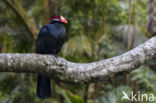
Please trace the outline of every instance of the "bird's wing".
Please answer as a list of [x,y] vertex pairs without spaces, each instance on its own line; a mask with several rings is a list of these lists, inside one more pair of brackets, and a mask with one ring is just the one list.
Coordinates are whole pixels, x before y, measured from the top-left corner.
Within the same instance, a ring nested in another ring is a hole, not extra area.
[[52,25],[46,25],[42,27],[38,36],[36,47],[36,51],[37,53],[48,54],[57,54],[60,50],[65,41],[65,32],[64,28],[60,27],[62,26]]

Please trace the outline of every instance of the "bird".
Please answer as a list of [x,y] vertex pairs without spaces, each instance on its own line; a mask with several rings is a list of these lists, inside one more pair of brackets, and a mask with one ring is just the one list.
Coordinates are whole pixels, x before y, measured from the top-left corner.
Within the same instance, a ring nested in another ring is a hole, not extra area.
[[[67,36],[66,27],[65,29],[64,24],[68,24],[67,18],[66,20],[63,16],[59,15],[56,15],[58,16],[53,17],[49,24],[44,25],[40,30],[39,34],[37,38],[36,45],[36,53],[39,54],[52,55],[56,55],[60,52],[61,48],[65,42],[66,40],[66,34]],[[36,94],[38,98],[43,99],[50,98],[51,96],[51,90],[50,81],[49,77],[46,76],[41,74],[38,74],[37,81],[37,83]]]

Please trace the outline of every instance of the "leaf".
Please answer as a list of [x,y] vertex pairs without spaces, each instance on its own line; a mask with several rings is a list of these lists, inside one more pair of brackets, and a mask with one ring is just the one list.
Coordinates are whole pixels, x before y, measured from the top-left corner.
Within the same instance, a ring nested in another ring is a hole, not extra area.
[[56,87],[57,92],[63,96],[65,100],[65,103],[84,103],[83,99],[82,99],[78,96],[71,93],[70,91],[66,90],[63,89],[57,86]]

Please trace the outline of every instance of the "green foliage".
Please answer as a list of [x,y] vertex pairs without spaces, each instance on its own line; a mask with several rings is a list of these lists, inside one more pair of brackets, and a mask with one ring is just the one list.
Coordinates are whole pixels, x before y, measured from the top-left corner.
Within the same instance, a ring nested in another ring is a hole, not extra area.
[[123,96],[122,92],[125,91],[126,91],[126,92],[130,97],[131,88],[127,86],[121,86],[117,88],[112,88],[112,90],[106,93],[103,94],[105,95],[103,95],[98,98],[97,97],[96,103],[127,103],[127,101],[121,100],[122,96]]
[[[148,92],[153,91],[153,93],[156,93],[156,89],[155,91],[156,85],[155,87],[156,80],[156,76],[155,72],[151,71],[149,67],[147,66],[142,66],[141,68],[137,70],[132,73],[132,77],[131,80],[134,81],[138,81],[136,82],[140,85],[143,85],[144,87],[143,91]],[[140,89],[139,87],[138,90]]]
[[64,90],[58,87],[56,87],[57,92],[63,96],[65,100],[64,103],[84,103],[84,101],[78,96],[73,94],[69,91],[68,90]]
[[[62,48],[63,54],[63,56],[67,58],[69,58],[69,60],[73,60],[79,62],[85,62],[85,59],[87,62],[87,57],[84,57],[84,61],[80,61],[79,56],[80,55],[87,54],[85,55],[91,56],[92,50],[91,43],[86,36],[82,35],[80,36],[75,36],[72,38],[65,44],[63,50]],[[76,54],[78,55],[75,55]]]

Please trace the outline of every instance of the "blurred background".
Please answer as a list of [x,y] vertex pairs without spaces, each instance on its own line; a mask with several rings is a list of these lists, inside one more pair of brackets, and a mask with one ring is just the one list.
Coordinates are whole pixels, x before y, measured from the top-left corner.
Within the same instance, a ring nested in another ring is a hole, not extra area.
[[[0,53],[30,53],[34,52],[35,48],[35,42],[39,31],[42,26],[50,22],[51,18],[59,14],[63,15],[70,22],[66,27],[68,32],[68,36],[67,41],[61,50],[60,56],[70,61],[75,62],[79,62],[84,63],[96,61],[113,57],[121,54],[137,46],[156,34],[156,0],[0,0]],[[0,103],[128,103],[128,101],[121,101],[122,91],[129,93],[133,91],[137,93],[139,91],[143,93],[151,94],[156,94],[156,57],[154,59],[129,74],[121,77],[111,79],[107,81],[87,84],[85,85],[78,85],[60,83],[52,81],[52,96],[50,99],[42,100],[38,99],[35,94],[36,90],[36,74],[30,74],[0,73]],[[142,103],[147,103],[143,101]]]

